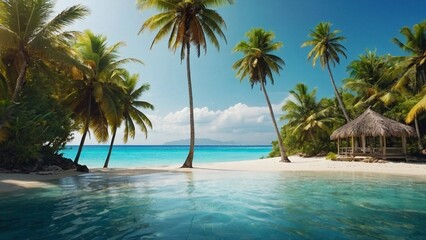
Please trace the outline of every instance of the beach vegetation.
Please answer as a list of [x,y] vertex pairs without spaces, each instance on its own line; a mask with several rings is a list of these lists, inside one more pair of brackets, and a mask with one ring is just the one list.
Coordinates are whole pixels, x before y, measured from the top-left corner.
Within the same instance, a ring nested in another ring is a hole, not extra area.
[[137,0],[138,7],[142,10],[149,9],[155,9],[161,12],[146,20],[140,29],[139,34],[147,29],[152,31],[158,29],[158,31],[152,42],[151,47],[156,43],[168,35],[168,48],[175,51],[180,48],[180,57],[181,61],[186,60],[188,90],[190,117],[190,137],[189,152],[182,168],[192,168],[194,154],[195,140],[194,106],[193,101],[192,84],[190,64],[190,55],[191,45],[194,46],[198,57],[200,57],[201,47],[207,53],[207,42],[209,41],[219,50],[220,47],[218,37],[227,40],[221,28],[226,28],[225,22],[221,15],[211,8],[233,3],[233,0]]
[[76,32],[63,30],[70,25],[88,14],[88,8],[79,5],[71,6],[53,17],[53,1],[47,0],[30,1],[20,0],[1,0],[0,5],[0,168],[17,169],[25,172],[40,168],[47,159],[62,159],[58,151],[72,138],[71,132],[75,129],[68,109],[59,102],[63,92],[57,90],[65,86],[67,77],[64,71],[77,63],[74,57],[70,43],[71,39],[76,36]]
[[119,102],[119,97],[121,93],[126,90],[120,75],[123,64],[130,62],[142,63],[139,59],[129,58],[119,59],[118,50],[125,42],[118,42],[108,47],[106,37],[100,35],[96,35],[89,30],[87,30],[78,37],[74,47],[77,51],[79,59],[85,67],[81,69],[74,67],[71,72],[72,78],[72,90],[65,100],[65,104],[70,107],[74,114],[74,120],[79,124],[82,136],[74,162],[77,165],[89,130],[93,130],[94,135],[99,142],[107,142],[109,135],[108,126],[118,126],[121,119],[122,113]]
[[407,97],[416,99],[416,103],[410,110],[407,115],[405,120],[409,123],[414,121],[418,140],[418,148],[423,149],[419,127],[418,115],[426,110],[426,21],[414,25],[412,30],[408,27],[403,27],[400,32],[406,40],[403,42],[397,38],[392,39],[395,44],[410,55],[397,57],[399,61],[395,67],[397,71],[400,70],[399,78],[394,87],[397,90]]
[[[338,111],[338,106],[332,99],[324,98],[317,102],[315,88],[311,92],[305,84],[300,83],[296,85],[295,89],[290,91],[290,96],[289,100],[285,102],[282,108],[284,114],[279,118],[286,123],[281,130],[283,142],[287,146],[289,154],[297,154],[305,156],[314,156],[324,151],[328,151],[332,150],[332,145],[329,140],[332,129],[344,122],[344,119]],[[269,156],[277,156],[274,150]]]
[[355,94],[354,104],[348,106],[353,106],[357,116],[369,107],[381,111],[394,104],[397,97],[395,91],[390,91],[397,78],[392,73],[392,69],[394,65],[394,61],[390,55],[380,56],[377,55],[376,51],[367,51],[366,53],[359,56],[359,59],[353,61],[348,65],[347,70],[349,74],[349,78],[343,80],[344,88]]
[[271,117],[274,129],[277,135],[278,145],[280,152],[281,162],[290,162],[286,153],[275,118],[271,103],[266,88],[268,77],[272,85],[274,84],[273,72],[278,74],[285,64],[284,60],[276,55],[272,54],[275,51],[279,50],[283,44],[282,42],[274,42],[275,34],[271,31],[266,31],[260,28],[254,28],[246,33],[247,41],[244,40],[238,43],[234,48],[234,52],[242,53],[244,56],[233,64],[233,69],[237,71],[237,76],[241,81],[247,78],[252,88],[258,83],[260,85],[260,89],[264,94]]
[[76,5],[64,10],[52,18],[51,17],[54,5],[52,0],[40,0],[36,1],[20,0],[2,0],[0,3],[0,22],[1,26],[0,31],[0,47],[2,50],[2,60],[4,65],[11,66],[7,68],[7,76],[9,79],[9,85],[11,93],[11,102],[17,102],[21,93],[23,86],[26,81],[28,68],[35,65],[40,66],[39,70],[48,70],[55,66],[62,64],[68,64],[69,66],[75,63],[68,40],[73,36],[74,32],[63,30],[77,20],[82,18],[88,14],[88,9],[80,5]]
[[328,160],[333,160],[331,161],[337,160],[337,154],[333,152],[329,152],[326,156],[325,159]]
[[[404,36],[405,42],[394,38],[392,41],[410,55],[406,56],[378,55],[376,51],[367,50],[347,66],[348,78],[343,80],[343,88],[337,91],[331,74],[329,61],[334,65],[339,62],[339,55],[345,56],[345,49],[340,43],[344,38],[338,36],[339,31],[331,32],[329,23],[320,23],[310,34],[311,40],[303,43],[302,47],[309,46],[313,47],[307,58],[312,59],[314,65],[317,60],[328,69],[336,93],[333,99],[324,98],[319,102],[328,103],[331,110],[334,104],[335,111],[330,111],[331,115],[322,115],[324,108],[314,109],[313,101],[308,99],[315,95],[314,91],[310,93],[299,84],[289,94],[293,97],[284,104],[282,119],[285,123],[281,129],[281,136],[288,149],[289,154],[297,154],[305,156],[313,156],[321,152],[335,150],[335,143],[329,140],[327,131],[307,131],[318,123],[306,121],[316,119],[312,116],[323,116],[329,130],[334,131],[348,120],[345,116],[345,111],[351,116],[358,116],[369,108],[399,122],[406,122],[416,128],[417,140],[408,139],[408,151],[413,154],[418,153],[423,148],[425,140],[424,133],[426,126],[426,115],[424,111],[426,99],[425,66],[426,26],[424,21],[411,28],[403,27],[400,32]],[[277,156],[277,142],[274,141],[270,157]],[[333,44],[324,46],[323,44],[331,39]],[[336,111],[338,107],[343,111]],[[327,48],[332,50],[327,52]]]
[[[30,69],[31,75],[30,80],[36,79],[36,81],[28,81],[22,91],[20,100],[20,104],[11,104],[2,106],[3,111],[2,116],[7,116],[7,119],[2,119],[2,131],[4,135],[0,134],[3,141],[0,141],[0,168],[13,169],[20,169],[26,171],[30,171],[35,170],[43,165],[43,159],[59,157],[59,152],[72,137],[71,132],[75,129],[70,117],[71,113],[68,109],[63,107],[53,96],[52,92],[54,89],[48,87],[49,79],[39,73],[35,73]],[[8,111],[7,108],[13,106],[13,112]]]

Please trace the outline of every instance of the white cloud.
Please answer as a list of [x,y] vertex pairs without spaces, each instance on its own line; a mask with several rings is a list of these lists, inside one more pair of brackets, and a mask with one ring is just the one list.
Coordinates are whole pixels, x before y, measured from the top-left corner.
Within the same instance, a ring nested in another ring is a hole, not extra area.
[[[249,106],[242,103],[238,103],[224,110],[212,110],[207,107],[196,108],[194,110],[196,138],[209,138],[224,141],[232,141],[241,144],[268,144],[276,138],[269,111],[267,106]],[[148,115],[153,125],[153,129],[148,131],[148,139],[145,140],[144,134],[137,132],[134,140],[129,139],[129,144],[162,144],[164,142],[189,138],[189,108],[186,107],[177,111],[168,113],[166,116]],[[273,106],[276,119],[282,114],[281,107],[288,97],[279,104]],[[122,144],[122,130],[120,129],[117,134],[117,144]],[[81,134],[76,134],[76,138],[71,144],[78,144]],[[90,139],[87,144],[95,144],[96,140]]]

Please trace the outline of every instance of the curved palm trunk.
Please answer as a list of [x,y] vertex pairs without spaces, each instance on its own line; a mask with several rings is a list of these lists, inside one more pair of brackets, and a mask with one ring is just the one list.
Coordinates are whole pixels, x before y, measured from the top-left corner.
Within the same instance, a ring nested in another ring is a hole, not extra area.
[[86,136],[88,131],[89,125],[89,119],[87,119],[85,125],[84,130],[84,134],[83,132],[82,138],[80,142],[78,151],[76,156],[74,160],[74,164],[78,164],[79,159],[82,151]]
[[190,68],[190,44],[186,42],[186,47],[187,53],[186,58],[187,69],[188,89],[189,100],[190,114],[190,139],[189,152],[185,161],[183,165],[182,164],[182,168],[192,168],[193,158],[194,155],[195,139],[194,113],[192,89],[191,75]]
[[110,158],[113,146],[115,139],[117,127],[115,127],[113,133],[113,134],[109,148],[108,154],[104,164],[103,168],[108,168]]
[[328,61],[327,63],[327,67],[330,77],[334,90],[337,100],[346,120],[346,122],[350,122],[350,119],[343,102],[336,86],[335,83],[330,67]]
[[280,162],[291,162],[286,154],[285,149],[283,144],[281,135],[278,129],[273,110],[265,87],[264,81],[262,81],[262,90],[264,94],[270,113],[275,131],[277,135],[279,146],[281,158]]
[[20,57],[22,57],[22,62],[19,69],[19,73],[18,78],[17,78],[15,87],[11,100],[12,102],[16,102],[21,91],[24,83],[25,81],[26,70],[28,65],[25,55],[21,50],[19,53]]
[[[421,135],[419,126],[418,119],[416,116],[414,119],[415,123],[415,127],[417,138],[418,149],[423,151],[424,147],[421,140]],[[423,68],[421,71],[420,78],[421,76],[422,80],[421,82],[424,84],[426,84],[426,80],[425,71]]]
[[89,125],[91,112],[91,104],[92,106],[91,98],[91,94],[89,94],[88,112],[86,118],[85,127],[84,125],[84,130],[81,141],[80,142],[78,151],[76,156],[74,160],[74,164],[78,164],[79,159],[81,154],[81,152],[83,148],[86,136],[89,129]]

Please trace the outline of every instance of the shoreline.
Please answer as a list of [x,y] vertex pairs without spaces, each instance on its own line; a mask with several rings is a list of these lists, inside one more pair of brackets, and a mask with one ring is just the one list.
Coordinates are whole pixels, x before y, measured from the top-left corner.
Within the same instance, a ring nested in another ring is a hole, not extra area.
[[[178,165],[155,167],[127,168],[111,168],[107,169],[97,168],[91,169],[91,173],[98,173],[102,174],[130,176],[135,175],[166,172],[184,172],[203,171],[207,172],[216,171],[229,171],[276,172],[328,172],[332,173],[339,172],[366,173],[372,173],[396,175],[408,177],[424,178],[426,181],[426,163],[413,163],[397,162],[375,163],[336,161],[327,160],[323,157],[304,158],[296,156],[290,156],[291,163],[285,163],[279,162],[279,158],[271,158],[252,160],[246,160],[242,161],[195,164],[194,168],[190,169],[183,169]],[[8,173],[0,173],[0,193],[9,192],[25,189],[38,188],[48,188],[54,186],[53,180],[56,180],[67,177],[88,174],[72,170],[56,172],[49,175],[39,175],[35,173],[26,174]]]

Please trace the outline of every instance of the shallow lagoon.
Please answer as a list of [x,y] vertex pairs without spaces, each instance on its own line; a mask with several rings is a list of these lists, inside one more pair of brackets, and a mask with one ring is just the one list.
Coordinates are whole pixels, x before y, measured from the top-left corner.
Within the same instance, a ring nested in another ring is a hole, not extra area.
[[[121,168],[138,167],[166,166],[171,165],[182,165],[188,153],[188,146],[158,145],[118,145],[113,147],[109,167]],[[272,146],[239,146],[195,145],[195,158],[197,164],[202,163],[222,162],[237,161],[255,159],[268,156],[272,149]],[[81,155],[80,164],[86,165],[90,168],[102,168],[110,146],[106,145],[89,145],[84,147]],[[65,157],[73,159],[76,155],[79,146],[67,146],[62,152]]]
[[185,239],[381,239],[423,239],[426,234],[426,179],[376,174],[291,172],[271,173],[238,172],[234,171],[211,171],[196,171],[192,173],[169,172],[130,176],[111,176],[103,174],[89,174],[59,179],[58,186],[49,189],[21,191],[0,195],[0,239]]

